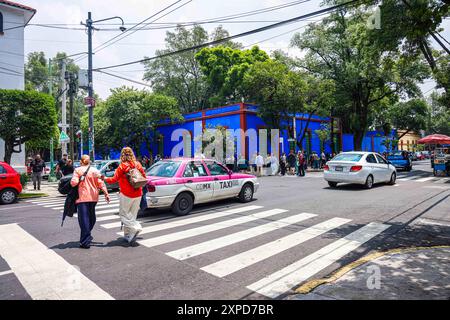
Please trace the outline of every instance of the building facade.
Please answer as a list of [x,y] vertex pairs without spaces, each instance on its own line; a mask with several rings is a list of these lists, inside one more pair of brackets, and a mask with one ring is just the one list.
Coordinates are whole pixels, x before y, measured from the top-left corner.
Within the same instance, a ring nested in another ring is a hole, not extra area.
[[[155,131],[147,133],[152,136],[151,151],[145,145],[141,145],[140,155],[154,156],[158,154],[163,157],[196,156],[204,153],[205,144],[198,138],[208,129],[220,129],[229,133],[228,137],[223,136],[223,152],[217,159],[223,161],[227,155],[226,149],[230,144],[236,158],[242,156],[250,161],[255,157],[255,153],[259,152],[263,155],[268,153],[287,154],[292,150],[296,152],[301,149],[309,155],[315,152],[320,155],[323,150],[327,155],[332,152],[330,135],[326,140],[322,141],[319,137],[317,130],[331,130],[330,118],[315,115],[299,114],[289,119],[289,126],[294,129],[292,133],[297,139],[305,132],[300,148],[294,140],[289,138],[287,122],[282,122],[278,132],[272,131],[258,114],[258,106],[254,104],[239,103],[215,108],[207,109],[183,115],[184,120],[180,123],[173,123],[163,120]],[[339,121],[335,120],[333,124],[335,151],[353,151],[353,135],[343,133],[339,126]],[[362,145],[362,150],[369,151],[382,152],[386,150],[384,146],[382,132],[367,132]],[[119,157],[119,149],[110,153],[110,158],[115,159]],[[211,136],[205,135],[207,141]]]
[[[417,141],[421,139],[421,135],[415,132],[407,132],[398,142],[398,149],[404,151],[417,151],[417,145],[418,147]],[[398,130],[398,136],[402,136],[402,134],[406,131]]]
[[[16,89],[23,90],[25,81],[24,76],[24,64],[25,60],[24,47],[24,29],[36,12],[36,10],[27,6],[22,5],[18,3],[6,0],[0,0],[0,89]],[[25,170],[25,147],[21,146],[22,153],[13,153],[11,163],[16,169],[22,172]],[[4,154],[4,141],[0,139],[0,159],[3,160]]]

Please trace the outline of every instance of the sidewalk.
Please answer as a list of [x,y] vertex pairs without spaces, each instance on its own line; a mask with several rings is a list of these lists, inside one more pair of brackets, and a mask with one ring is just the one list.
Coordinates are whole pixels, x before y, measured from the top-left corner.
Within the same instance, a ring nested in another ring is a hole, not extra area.
[[57,189],[58,189],[58,181],[56,182],[49,182],[46,180],[42,180],[41,185],[41,190],[34,190],[32,181],[29,181],[25,188],[23,189],[23,193],[32,194],[46,194],[49,196],[55,196],[60,195]]
[[395,300],[438,299],[446,300],[450,299],[450,246],[443,246],[439,247],[394,249],[386,253],[378,252],[374,253],[340,269],[328,278],[310,281],[304,284],[296,290],[296,294],[286,297],[286,300],[380,300],[391,299]]

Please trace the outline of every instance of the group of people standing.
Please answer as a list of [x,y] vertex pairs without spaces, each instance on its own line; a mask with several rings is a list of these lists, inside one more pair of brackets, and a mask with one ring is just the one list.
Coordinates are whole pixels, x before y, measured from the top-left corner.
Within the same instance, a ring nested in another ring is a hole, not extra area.
[[100,173],[100,171],[91,165],[90,157],[87,155],[82,155],[80,163],[80,167],[76,168],[70,183],[74,187],[78,186],[78,198],[76,201],[78,216],[78,220],[81,231],[80,238],[80,248],[89,249],[93,238],[91,233],[96,221],[95,208],[99,198],[99,190],[103,191],[107,204],[111,201],[105,182],[110,184],[118,182],[120,190],[119,199],[119,214],[124,230],[124,240],[129,243],[134,242],[142,229],[141,224],[137,221],[137,217],[143,193],[142,187],[137,188],[133,187],[129,179],[130,170],[136,169],[145,177],[145,172],[141,163],[136,158],[132,149],[128,147],[122,149],[120,158],[121,162],[115,172],[113,177],[106,177]]

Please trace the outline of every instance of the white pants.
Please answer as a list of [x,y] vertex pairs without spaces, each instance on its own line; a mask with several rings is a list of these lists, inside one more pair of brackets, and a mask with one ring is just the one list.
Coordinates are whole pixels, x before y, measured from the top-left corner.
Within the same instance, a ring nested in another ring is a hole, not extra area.
[[119,199],[120,197],[120,202],[119,215],[121,219],[122,223],[124,227],[124,236],[134,236],[135,233],[142,230],[141,224],[136,220],[137,216],[140,206],[141,197],[131,198],[127,197],[120,193]]

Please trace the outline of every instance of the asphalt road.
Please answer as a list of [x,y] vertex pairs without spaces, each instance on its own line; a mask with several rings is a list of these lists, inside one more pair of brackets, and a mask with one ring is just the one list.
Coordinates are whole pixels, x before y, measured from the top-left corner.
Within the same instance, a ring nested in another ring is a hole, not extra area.
[[[310,173],[305,177],[264,177],[260,179],[261,186],[252,203],[243,204],[230,200],[198,206],[189,217],[176,217],[166,210],[150,211],[139,218],[147,233],[141,235],[137,244],[131,247],[121,240],[117,217],[113,212],[118,206],[117,202],[107,206],[100,202],[98,206],[98,220],[93,232],[95,242],[89,251],[78,248],[79,229],[77,220],[68,218],[63,227],[60,226],[62,198],[22,201],[13,205],[0,207],[0,299],[37,299],[46,296],[45,287],[46,283],[67,284],[67,274],[75,275],[81,289],[78,296],[70,296],[70,289],[54,289],[54,298],[102,298],[127,299],[280,299],[291,293],[293,288],[307,280],[321,277],[373,250],[417,245],[450,244],[450,178],[433,177],[428,161],[414,163],[413,172],[400,172],[396,186],[377,185],[369,191],[353,185],[343,185],[331,190],[320,173]],[[39,270],[51,270],[50,275],[39,275]],[[72,272],[69,266],[77,266],[78,271]]]

